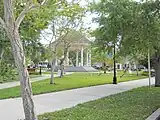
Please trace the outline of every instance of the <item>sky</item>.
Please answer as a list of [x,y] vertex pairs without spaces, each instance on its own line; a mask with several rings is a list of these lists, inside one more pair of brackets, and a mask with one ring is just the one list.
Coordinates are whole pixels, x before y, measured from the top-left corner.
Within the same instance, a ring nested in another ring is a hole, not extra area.
[[[85,28],[90,28],[90,30],[95,30],[98,26],[98,24],[93,22],[92,23],[92,19],[97,17],[97,15],[92,13],[91,15],[91,13],[87,13],[86,17],[83,18],[83,20]],[[47,30],[42,31],[43,35],[41,35],[41,40],[39,41],[43,44],[49,44],[49,42],[51,39],[52,34],[49,33],[52,33],[50,29],[45,29]],[[101,0],[82,0],[80,2],[81,7],[82,6],[88,5],[87,4],[88,1],[90,2],[95,1],[93,2],[98,2]],[[138,2],[141,0],[134,0]],[[73,0],[69,0],[67,1],[71,1]],[[45,37],[46,38],[43,37],[44,35]],[[48,33],[50,34],[45,34]]]
[[[98,16],[95,14],[87,13],[86,17],[83,18],[83,20],[85,28],[90,28],[92,30],[96,29],[98,26],[97,24],[92,22],[92,20],[95,16],[96,17]],[[51,41],[52,33],[51,35],[52,31],[50,29],[50,25],[49,28],[44,30],[43,32],[42,30],[41,38],[40,42],[43,44],[49,44],[50,39]],[[94,0],[81,0],[80,3],[81,6],[83,6],[87,5],[87,1],[91,2]],[[93,1],[97,2],[100,0],[95,0]],[[73,0],[69,0],[67,1],[71,1]]]

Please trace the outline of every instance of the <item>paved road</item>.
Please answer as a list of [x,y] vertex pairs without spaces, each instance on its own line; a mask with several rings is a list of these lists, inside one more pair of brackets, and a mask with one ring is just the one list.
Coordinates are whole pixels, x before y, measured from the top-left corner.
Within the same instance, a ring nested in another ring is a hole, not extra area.
[[[11,82],[0,84],[0,89],[8,88],[13,87],[20,85],[20,82],[18,81],[14,81],[16,82]],[[45,74],[40,77],[35,78],[31,78],[31,82],[41,81],[42,80],[49,79],[50,77],[50,75],[49,74]],[[72,72],[69,72],[64,75],[67,75],[72,74]],[[55,73],[55,77],[58,77],[57,73],[56,75]]]
[[[120,83],[117,85],[108,84],[104,85],[83,88],[70,90],[52,93],[39,95],[34,96],[34,101],[36,106],[36,110],[38,114],[42,114],[46,112],[51,112],[63,109],[72,107],[80,103],[81,103],[97,99],[114,94],[122,92],[135,88],[148,85],[148,79],[143,79],[139,80]],[[22,103],[21,98],[14,98],[16,99],[12,99],[0,100],[0,120],[12,120],[23,119],[24,117]],[[154,83],[154,79],[152,77],[152,84]]]

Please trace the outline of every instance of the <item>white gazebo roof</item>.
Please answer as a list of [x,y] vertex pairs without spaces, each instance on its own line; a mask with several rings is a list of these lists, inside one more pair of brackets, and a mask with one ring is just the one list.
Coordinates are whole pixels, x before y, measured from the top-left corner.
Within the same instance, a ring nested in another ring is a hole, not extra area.
[[[78,31],[73,31],[69,32],[66,36],[62,37],[62,39],[60,39],[60,38],[53,42],[52,44],[53,46],[56,45],[57,41],[58,42],[60,43],[58,45],[59,48],[63,48],[65,43],[66,42],[70,44],[70,45],[69,49],[72,50],[76,50],[81,49],[82,46],[85,48],[89,47],[91,42],[87,37],[80,32]],[[62,41],[60,42],[58,41]]]

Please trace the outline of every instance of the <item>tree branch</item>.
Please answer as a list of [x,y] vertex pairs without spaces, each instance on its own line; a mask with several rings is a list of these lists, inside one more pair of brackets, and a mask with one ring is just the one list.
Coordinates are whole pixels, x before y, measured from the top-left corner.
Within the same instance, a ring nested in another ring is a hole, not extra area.
[[2,27],[6,29],[5,23],[3,19],[0,17],[0,23],[2,26]]
[[48,0],[43,0],[41,3],[41,5],[45,5],[43,4],[47,3]]
[[15,24],[18,29],[20,25],[24,18],[26,14],[27,13],[34,8],[38,7],[33,4],[30,5],[27,5],[19,15],[17,19],[16,20]]
[[[31,3],[27,5],[19,15],[17,19],[16,20],[15,24],[18,29],[25,16],[29,11],[37,7],[38,7],[39,5],[35,5],[35,4],[28,2]],[[44,0],[40,3],[39,4],[41,5],[40,6],[45,4],[46,4],[48,0]]]

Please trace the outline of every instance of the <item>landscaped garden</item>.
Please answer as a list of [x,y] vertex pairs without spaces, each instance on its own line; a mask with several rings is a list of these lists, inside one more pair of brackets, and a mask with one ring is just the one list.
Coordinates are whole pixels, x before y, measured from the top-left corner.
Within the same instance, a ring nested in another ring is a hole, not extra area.
[[157,109],[160,108],[160,101],[159,103],[160,97],[160,88],[156,88],[154,87],[150,89],[151,88],[146,87],[142,87],[142,88],[133,89],[133,90],[121,93],[114,95],[97,100],[78,105],[72,108],[62,110],[57,112],[49,113],[39,116],[39,119],[42,120],[45,118],[49,120],[144,120],[153,112]]
[[[105,84],[109,84],[113,82],[112,81],[113,75],[111,74],[103,74],[99,75],[98,73],[75,73],[71,75],[67,75],[62,78],[55,78],[55,84],[49,84],[49,79],[41,81],[35,82],[32,83],[33,92],[34,96],[36,94],[48,93],[58,91],[66,90],[76,88],[78,88],[92,86]],[[0,99],[11,98],[15,97],[19,97],[20,95],[20,87],[18,86],[15,87],[2,89],[0,89]],[[131,80],[135,80],[147,77],[145,76],[137,76],[134,74],[127,74],[120,78],[121,74],[118,74],[117,78],[118,80],[118,82],[128,81]]]

